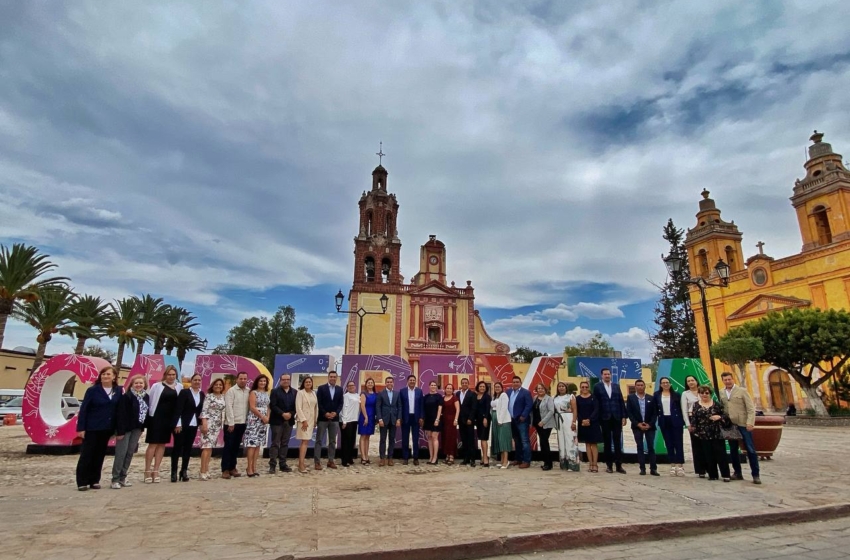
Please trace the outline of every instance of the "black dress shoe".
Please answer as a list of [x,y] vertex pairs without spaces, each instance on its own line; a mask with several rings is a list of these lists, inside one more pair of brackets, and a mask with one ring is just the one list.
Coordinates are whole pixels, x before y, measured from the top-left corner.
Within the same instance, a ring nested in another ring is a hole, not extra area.
[[188,475],[187,471],[182,471],[180,475],[180,480],[183,482],[188,482],[190,479]]
[[553,466],[551,465],[544,465],[542,468],[542,470],[547,471],[552,470]]
[[178,476],[176,472],[172,472],[171,477],[171,482],[174,483],[178,482]]
[[606,473],[610,473],[609,474],[614,472],[612,468],[611,467],[607,467],[606,469]]
[[272,465],[273,466],[270,466],[268,470],[268,474],[275,474],[276,470],[276,466]]
[[645,470],[641,470],[639,473],[639,475],[644,476],[646,475],[646,471]]
[[281,471],[285,473],[291,473],[292,471],[292,469],[286,465],[285,464],[281,467]]
[[651,476],[660,476],[660,474],[656,471],[658,470],[652,470],[650,473]]
[[616,472],[620,474],[627,474],[627,472],[621,467],[617,467]]

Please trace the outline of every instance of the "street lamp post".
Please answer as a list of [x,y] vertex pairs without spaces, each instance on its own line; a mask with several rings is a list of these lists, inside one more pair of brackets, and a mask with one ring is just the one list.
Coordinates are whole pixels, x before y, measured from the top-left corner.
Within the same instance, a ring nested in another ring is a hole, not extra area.
[[[706,287],[728,287],[730,268],[731,267],[720,258],[714,268],[719,280],[718,282],[710,282],[706,278],[699,276],[695,278],[688,278],[683,280],[684,283],[695,285],[699,289],[701,298],[701,304],[708,347],[711,372],[715,393],[719,395],[719,386],[714,358],[711,354],[712,339],[706,297]],[[662,257],[668,271],[671,276],[675,276],[681,273],[684,259],[677,250],[673,249],[667,257]]]
[[388,298],[385,293],[380,297],[380,302],[382,310],[381,312],[373,311],[368,311],[361,307],[354,311],[344,310],[341,309],[345,297],[341,290],[335,295],[335,302],[337,313],[355,314],[359,316],[358,354],[362,354],[362,343],[363,319],[365,315],[378,315],[387,314]]

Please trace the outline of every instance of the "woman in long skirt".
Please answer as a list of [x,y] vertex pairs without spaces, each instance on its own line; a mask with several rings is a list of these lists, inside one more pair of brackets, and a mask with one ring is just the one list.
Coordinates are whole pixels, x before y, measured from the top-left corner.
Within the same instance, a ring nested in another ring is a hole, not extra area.
[[491,401],[491,451],[495,459],[500,461],[499,468],[504,469],[509,468],[508,457],[512,445],[511,418],[509,408],[509,397],[504,392],[502,384],[496,381],[493,385],[493,397]]
[[568,393],[566,382],[558,382],[554,400],[556,427],[557,432],[560,466],[561,470],[578,470],[576,430],[577,416],[577,409],[574,397]]

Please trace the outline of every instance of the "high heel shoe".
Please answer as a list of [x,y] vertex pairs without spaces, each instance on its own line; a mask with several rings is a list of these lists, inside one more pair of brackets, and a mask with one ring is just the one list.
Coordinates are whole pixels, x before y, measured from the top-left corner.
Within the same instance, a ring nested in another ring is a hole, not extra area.
[[145,484],[149,484],[153,482],[152,472],[148,471],[144,471],[144,477],[143,481]]

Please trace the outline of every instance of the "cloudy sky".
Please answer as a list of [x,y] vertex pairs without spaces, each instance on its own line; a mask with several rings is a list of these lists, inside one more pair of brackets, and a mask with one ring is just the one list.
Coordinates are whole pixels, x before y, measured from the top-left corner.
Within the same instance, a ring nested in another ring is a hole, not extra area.
[[[664,280],[662,227],[671,216],[679,227],[692,227],[701,189],[708,188],[726,217],[741,226],[748,256],[760,239],[774,258],[797,252],[802,245],[788,197],[802,169],[808,138],[816,127],[839,152],[850,153],[850,37],[846,32],[846,2],[631,1],[614,3],[496,0],[475,2],[2,2],[0,11],[0,243],[33,243],[49,253],[79,291],[114,298],[149,292],[195,311],[203,323],[200,333],[216,345],[239,319],[290,304],[317,338],[316,351],[340,355],[345,319],[334,313],[333,294],[350,287],[359,195],[370,186],[379,141],[383,142],[389,187],[401,204],[402,274],[409,279],[418,269],[418,247],[433,233],[448,245],[449,279],[473,281],[480,311],[494,337],[554,353],[599,331],[640,358],[649,358],[654,287]],[[5,346],[36,345],[31,328],[10,322]],[[67,338],[51,343],[49,352],[71,349]]]

